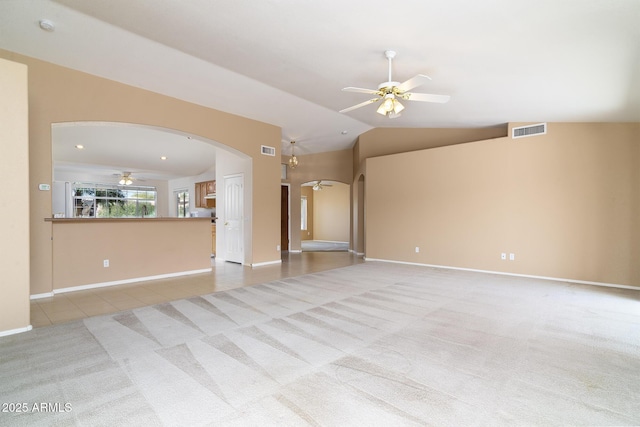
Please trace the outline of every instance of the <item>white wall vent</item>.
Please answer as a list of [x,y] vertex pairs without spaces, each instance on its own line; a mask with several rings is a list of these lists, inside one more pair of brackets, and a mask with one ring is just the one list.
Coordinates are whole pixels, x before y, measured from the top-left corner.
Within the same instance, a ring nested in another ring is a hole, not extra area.
[[276,152],[275,147],[265,146],[266,145],[261,145],[261,154],[264,155],[271,156],[275,156]]
[[542,123],[540,124],[531,125],[516,127],[512,128],[512,137],[513,139],[532,136],[546,134],[547,128],[547,123]]

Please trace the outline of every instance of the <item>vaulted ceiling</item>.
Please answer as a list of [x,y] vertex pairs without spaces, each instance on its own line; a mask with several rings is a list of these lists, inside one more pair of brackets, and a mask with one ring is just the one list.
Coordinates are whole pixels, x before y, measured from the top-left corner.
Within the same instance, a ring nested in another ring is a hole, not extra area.
[[[0,48],[9,50],[206,106],[281,126],[283,153],[289,150],[288,140],[295,139],[299,154],[336,150],[351,147],[359,134],[375,127],[464,127],[493,126],[511,122],[620,122],[640,120],[640,2],[636,0],[328,0],[324,1],[294,0],[232,1],[212,0],[4,0],[0,2]],[[342,92],[343,87],[354,86],[374,89],[388,78],[384,50],[396,50],[392,79],[401,82],[421,72],[433,79],[414,91],[450,95],[452,100],[445,104],[407,102],[401,117],[392,119],[376,114],[374,104],[344,114],[337,111],[369,99],[371,95]],[[52,21],[55,31],[43,31],[38,24],[43,18]]]

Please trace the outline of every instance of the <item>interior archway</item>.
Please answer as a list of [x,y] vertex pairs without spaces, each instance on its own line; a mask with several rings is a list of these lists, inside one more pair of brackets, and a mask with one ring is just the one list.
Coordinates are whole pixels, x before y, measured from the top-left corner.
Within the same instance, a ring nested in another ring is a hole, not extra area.
[[365,176],[361,174],[356,182],[355,201],[354,211],[355,215],[355,219],[354,230],[355,234],[354,243],[354,251],[359,255],[365,255]]
[[[225,175],[241,173],[250,178],[252,173],[249,156],[223,144],[203,137],[172,129],[129,123],[99,122],[67,122],[51,124],[52,159],[52,210],[56,216],[72,217],[74,213],[69,208],[69,183],[80,181],[99,184],[117,184],[123,173],[131,173],[135,186],[157,189],[156,212],[157,217],[202,216],[216,218],[225,201],[221,198],[206,206],[196,204],[196,186],[199,182],[223,180]],[[188,207],[179,215],[178,202],[175,196],[178,192],[186,192]],[[252,192],[251,178],[245,180],[245,199],[250,201]],[[245,247],[250,247],[252,236],[250,226],[244,232]],[[222,227],[218,227],[216,240],[223,243],[225,236]],[[217,254],[224,260],[224,244],[217,244]],[[248,218],[251,204],[246,203]]]

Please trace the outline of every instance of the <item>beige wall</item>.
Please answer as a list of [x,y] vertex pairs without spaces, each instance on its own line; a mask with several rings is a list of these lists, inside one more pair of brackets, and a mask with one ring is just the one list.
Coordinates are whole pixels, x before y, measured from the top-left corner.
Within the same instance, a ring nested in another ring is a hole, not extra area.
[[365,244],[364,230],[365,226],[364,209],[364,190],[367,180],[362,178],[366,175],[366,159],[374,157],[389,155],[458,144],[503,137],[507,136],[508,126],[505,124],[501,126],[476,128],[375,128],[359,136],[353,150],[352,206],[354,213],[351,228],[352,232],[351,247],[356,253],[363,253]]
[[[301,250],[301,233],[299,225],[301,222],[299,205],[299,201],[301,196],[301,187],[303,183],[320,180],[331,180],[349,184],[353,181],[353,149],[337,151],[297,156],[300,162],[299,166],[293,170],[288,168],[287,179],[281,182],[287,182],[291,184],[290,190],[291,212],[290,222],[291,226],[291,233],[290,250],[297,251]],[[304,147],[303,143],[296,143],[301,146],[296,148],[296,152],[304,151]],[[289,156],[282,156],[281,163],[288,163]]]
[[[133,123],[173,129],[199,136],[224,144],[252,157],[253,173],[253,195],[252,206],[260,206],[260,214],[247,219],[251,222],[252,244],[248,262],[257,263],[280,260],[280,254],[276,249],[280,241],[279,228],[280,212],[279,195],[281,130],[277,127],[182,101],[9,52],[0,50],[0,56],[27,65],[29,69],[28,89],[30,102],[29,111],[29,178],[33,184],[30,189],[30,211],[31,294],[51,292],[52,286],[52,264],[51,225],[43,220],[52,215],[50,192],[37,192],[37,183],[52,183],[51,128],[52,123],[79,121],[104,121]],[[260,144],[277,147],[276,157],[260,155]]]
[[342,183],[337,183],[332,186],[323,188],[321,191],[315,191],[314,202],[314,240],[349,242],[350,233],[350,186]]
[[[640,286],[640,171],[640,124],[570,124],[550,123],[547,135],[518,139],[503,138],[368,159],[366,163],[366,257],[371,258],[468,268],[594,282]],[[501,252],[515,254],[515,261],[501,260]]]
[[29,284],[30,278],[29,245],[29,221],[27,213],[29,209],[29,192],[32,187],[36,187],[31,191],[38,191],[37,186],[29,182],[28,109],[28,71],[25,65],[0,59],[0,143],[1,147],[0,164],[0,182],[2,182],[0,202],[0,223],[2,227],[0,242],[0,271],[2,275],[0,290],[0,334],[15,332],[29,327],[30,322]]
[[[139,220],[115,219],[105,220],[96,219],[88,220],[57,220],[53,225],[53,290],[74,287],[101,284],[162,275],[168,275],[203,270],[211,268],[211,221],[205,218],[163,219],[149,219]],[[109,267],[104,267],[103,260],[109,260]]]
[[478,128],[376,128],[362,134],[358,139],[354,152],[354,171],[361,171],[364,160],[368,158],[419,150],[502,137],[507,136],[507,124],[501,126]]

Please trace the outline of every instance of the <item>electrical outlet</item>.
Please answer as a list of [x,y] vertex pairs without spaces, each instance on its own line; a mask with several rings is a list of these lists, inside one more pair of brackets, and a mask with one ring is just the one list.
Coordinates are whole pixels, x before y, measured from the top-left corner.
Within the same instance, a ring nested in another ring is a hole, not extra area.
[[103,267],[105,267],[105,268],[110,266],[110,263],[108,259],[105,259],[103,262]]
[[415,253],[419,253],[420,252],[420,248],[416,246],[415,249]]
[[506,260],[507,258],[507,257],[506,253],[501,253],[501,258],[502,260]]
[[514,253],[510,253],[509,257],[510,261],[514,261],[515,259],[515,255]]
[[281,246],[279,245],[277,245],[276,248],[277,251],[280,251],[281,250]]

